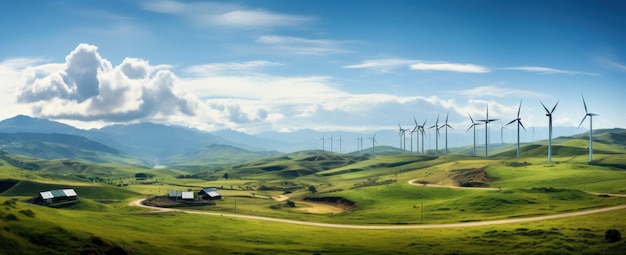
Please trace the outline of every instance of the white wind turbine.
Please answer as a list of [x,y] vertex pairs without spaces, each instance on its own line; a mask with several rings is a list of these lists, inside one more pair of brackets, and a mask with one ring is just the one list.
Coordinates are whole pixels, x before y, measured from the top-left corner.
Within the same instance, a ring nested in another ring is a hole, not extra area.
[[488,157],[488,123],[491,122],[499,120],[497,119],[489,119],[488,105],[487,103],[486,112],[486,119],[482,120],[477,120],[480,122],[484,122],[485,124],[485,157]]
[[454,129],[448,123],[448,121],[449,111],[446,116],[445,124],[440,127],[441,128],[445,128],[445,154],[447,157],[448,153],[448,143],[447,136],[448,132],[448,127],[452,129]]
[[322,142],[322,150],[325,151],[325,139],[323,134],[321,139],[320,139]]
[[542,105],[546,112],[546,115],[549,119],[549,131],[548,150],[548,162],[552,162],[552,115],[556,108],[559,102],[558,100],[556,104],[555,104],[551,111],[540,101],[541,105]]
[[468,115],[470,118],[472,124],[471,125],[466,131],[466,132],[473,128],[473,151],[472,156],[475,157],[476,155],[476,126],[482,124],[479,122],[474,122],[474,121],[470,114],[468,112]]
[[405,134],[408,129],[403,129],[399,123],[398,124],[399,129],[398,137],[399,135],[400,145],[400,149],[403,154],[405,152],[406,142],[406,136]]
[[589,117],[590,128],[589,133],[589,162],[593,161],[592,160],[593,151],[592,146],[592,131],[593,133],[592,124],[592,120],[593,116],[598,116],[598,114],[593,113],[589,113],[587,109],[586,103],[583,96],[581,95],[586,113],[578,127],[579,129],[580,127],[588,115]]
[[521,121],[520,114],[522,101],[521,100],[518,109],[517,118],[509,122],[507,125],[517,122],[517,156],[519,159],[520,155],[520,130],[519,128],[520,126],[526,131]]
[[420,126],[418,126],[418,130],[420,130],[421,136],[421,150],[422,154],[425,154],[424,145],[424,139],[425,129],[425,125],[427,120],[425,120],[423,124]]

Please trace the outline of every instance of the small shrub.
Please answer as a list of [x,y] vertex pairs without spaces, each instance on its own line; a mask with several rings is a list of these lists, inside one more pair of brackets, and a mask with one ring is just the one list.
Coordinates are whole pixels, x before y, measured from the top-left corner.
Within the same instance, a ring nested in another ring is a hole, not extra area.
[[20,213],[28,217],[29,217],[33,218],[35,215],[35,214],[32,210],[28,209],[26,210],[20,210],[19,213]]
[[6,221],[17,221],[19,220],[16,215],[15,215],[11,213],[10,213],[6,215],[5,218]]
[[615,229],[610,229],[605,232],[605,240],[606,240],[611,243],[613,243],[617,242],[621,240],[621,235],[619,231]]

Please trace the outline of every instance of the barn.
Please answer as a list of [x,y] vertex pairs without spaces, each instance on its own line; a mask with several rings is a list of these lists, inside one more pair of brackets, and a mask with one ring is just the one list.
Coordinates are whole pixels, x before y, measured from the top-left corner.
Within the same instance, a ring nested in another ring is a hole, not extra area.
[[214,188],[203,188],[199,193],[199,197],[200,195],[203,199],[214,200],[220,200],[222,197],[220,193],[216,191],[218,190]]
[[39,195],[35,198],[35,202],[38,203],[43,203],[48,204],[55,203],[63,201],[69,201],[78,199],[76,191],[73,189],[56,189],[58,190],[54,190],[39,192]]

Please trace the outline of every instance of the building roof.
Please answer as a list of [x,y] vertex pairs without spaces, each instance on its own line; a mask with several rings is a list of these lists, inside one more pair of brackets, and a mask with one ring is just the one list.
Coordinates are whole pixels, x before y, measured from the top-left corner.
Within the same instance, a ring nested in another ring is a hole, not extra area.
[[222,195],[216,191],[218,190],[214,188],[203,188],[200,194],[202,195],[203,193],[209,196],[210,197],[219,197]]
[[40,196],[44,199],[49,199],[63,197],[74,197],[78,196],[74,189],[60,189],[56,190],[52,190],[48,191],[40,192]]
[[169,195],[167,196],[172,197],[182,197],[182,194],[183,192],[179,190],[169,190]]
[[182,192],[182,199],[194,199],[194,192],[190,191],[186,191],[188,192]]

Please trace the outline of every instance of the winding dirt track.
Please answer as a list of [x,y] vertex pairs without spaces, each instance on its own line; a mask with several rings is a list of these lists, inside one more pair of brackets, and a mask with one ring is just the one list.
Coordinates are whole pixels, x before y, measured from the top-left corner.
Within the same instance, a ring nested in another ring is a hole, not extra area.
[[[528,222],[548,220],[559,219],[593,214],[626,209],[626,205],[617,206],[583,211],[551,215],[522,218],[486,221],[459,223],[439,224],[403,225],[361,225],[339,224],[312,222],[275,218],[240,214],[229,214],[209,212],[175,209],[148,206],[143,204],[144,198],[130,203],[130,205],[153,209],[159,212],[182,212],[192,214],[197,214],[217,216],[237,218],[257,220],[301,225],[331,228],[354,229],[383,230],[398,229],[426,229],[449,228],[459,228],[483,226]],[[454,188],[452,187],[428,184],[423,186],[447,188]],[[410,181],[410,185],[415,185],[422,186],[421,184]],[[498,190],[493,188],[483,188],[481,189]],[[461,187],[453,187],[456,188],[463,188]]]

